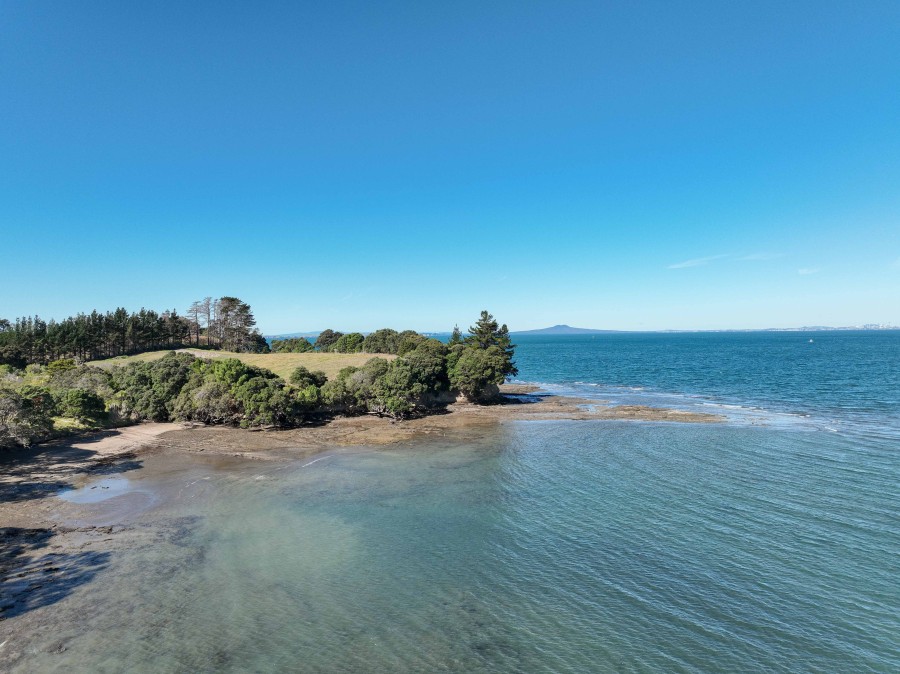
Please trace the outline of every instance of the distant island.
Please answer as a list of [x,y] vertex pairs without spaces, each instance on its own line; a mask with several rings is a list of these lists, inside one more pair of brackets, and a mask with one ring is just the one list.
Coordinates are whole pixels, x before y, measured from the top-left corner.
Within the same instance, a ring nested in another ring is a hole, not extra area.
[[560,324],[545,328],[539,329],[520,331],[516,331],[509,333],[515,335],[564,335],[587,334],[608,334],[622,332],[615,330],[607,330],[580,328],[570,326],[564,324]]

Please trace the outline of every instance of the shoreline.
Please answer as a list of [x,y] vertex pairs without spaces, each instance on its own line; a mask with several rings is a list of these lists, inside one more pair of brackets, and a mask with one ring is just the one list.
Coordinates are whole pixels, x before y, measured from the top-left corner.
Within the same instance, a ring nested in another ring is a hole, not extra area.
[[334,448],[358,446],[380,447],[432,438],[465,439],[479,437],[498,424],[522,421],[552,421],[621,420],[678,423],[722,423],[726,418],[719,415],[637,405],[608,406],[605,402],[545,393],[537,386],[522,384],[506,384],[501,387],[503,401],[489,406],[456,401],[444,411],[401,421],[369,415],[333,418],[322,422],[289,429],[248,429],[169,422],[143,423],[70,438],[63,438],[0,453],[0,528],[18,527],[33,528],[47,525],[49,512],[60,509],[62,501],[56,497],[62,490],[78,488],[96,476],[140,467],[139,457],[158,454],[199,453],[262,460],[301,458]]
[[[703,423],[723,422],[725,417],[641,406],[606,407],[603,402],[543,394],[537,386],[505,385],[503,402],[486,407],[457,401],[447,411],[400,422],[372,416],[340,417],[314,425],[284,430],[252,430],[173,423],[145,423],[0,453],[0,666],[17,663],[25,654],[19,649],[30,640],[26,637],[48,629],[53,603],[39,604],[48,596],[63,595],[72,578],[85,572],[83,563],[63,560],[108,559],[138,534],[142,514],[157,505],[154,498],[128,487],[127,473],[143,468],[145,459],[152,457],[158,471],[160,460],[176,470],[182,457],[207,457],[216,463],[236,460],[296,461],[348,447],[384,447],[431,439],[478,440],[501,424],[522,421],[628,420]],[[87,500],[59,498],[63,491],[83,489],[110,489],[105,483],[124,483],[124,490]]]

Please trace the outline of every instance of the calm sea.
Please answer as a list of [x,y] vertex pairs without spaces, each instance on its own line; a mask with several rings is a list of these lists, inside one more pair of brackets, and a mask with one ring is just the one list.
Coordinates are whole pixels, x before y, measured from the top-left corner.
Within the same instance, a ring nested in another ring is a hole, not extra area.
[[617,403],[661,404],[725,414],[726,423],[710,425],[622,422],[518,422],[505,424],[475,443],[432,442],[377,450],[357,448],[290,463],[203,462],[193,458],[173,467],[147,457],[144,469],[124,474],[139,490],[173,495],[129,524],[136,545],[115,555],[105,569],[55,604],[53,629],[35,640],[21,671],[600,672],[900,672],[900,332],[835,332],[527,337],[517,340],[521,381],[541,382],[547,389]]

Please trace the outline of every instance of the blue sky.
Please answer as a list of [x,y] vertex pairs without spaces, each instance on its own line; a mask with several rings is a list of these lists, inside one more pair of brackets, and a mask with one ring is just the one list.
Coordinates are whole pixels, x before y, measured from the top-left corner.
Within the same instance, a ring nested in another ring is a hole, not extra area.
[[613,329],[751,328],[900,321],[900,2],[639,2],[180,3],[0,2],[0,317],[38,313],[47,319],[94,308],[186,308],[195,297],[237,295],[252,305],[263,332],[391,327],[441,330],[468,325],[483,307],[517,330],[559,323]]

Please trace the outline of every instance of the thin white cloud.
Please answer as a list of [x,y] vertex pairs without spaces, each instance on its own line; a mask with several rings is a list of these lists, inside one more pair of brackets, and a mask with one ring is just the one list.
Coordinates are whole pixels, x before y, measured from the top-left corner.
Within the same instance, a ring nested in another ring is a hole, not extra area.
[[726,254],[705,257],[687,260],[679,263],[672,264],[667,267],[669,269],[678,269],[696,267],[705,265],[712,261],[726,257]]
[[740,258],[740,260],[755,261],[767,261],[783,257],[787,254],[783,253],[763,252],[759,253],[755,253],[746,255]]
[[818,268],[802,268],[798,270],[798,275],[811,275],[817,273],[822,270]]

